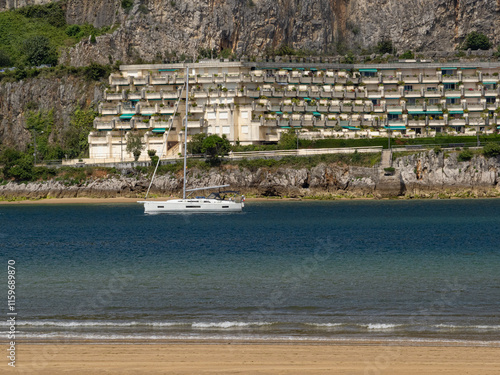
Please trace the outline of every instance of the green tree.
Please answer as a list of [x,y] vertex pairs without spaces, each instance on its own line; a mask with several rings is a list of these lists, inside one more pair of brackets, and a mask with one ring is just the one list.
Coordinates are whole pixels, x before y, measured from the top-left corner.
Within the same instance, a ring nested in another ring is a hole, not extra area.
[[38,66],[44,64],[57,65],[57,54],[54,48],[51,46],[50,41],[47,37],[40,35],[35,35],[25,40],[23,44],[23,52],[25,57],[26,63],[30,66]]
[[4,150],[0,156],[0,164],[4,165],[2,172],[5,179],[14,179],[24,181],[31,181],[33,178],[33,157],[31,153],[24,153],[14,149],[9,148]]
[[496,143],[490,142],[488,142],[483,148],[483,154],[487,157],[496,157],[500,155],[500,145]]
[[212,135],[207,137],[203,140],[202,147],[202,152],[206,154],[208,161],[214,163],[218,161],[222,157],[228,154],[231,149],[231,145],[227,138],[225,134],[221,137],[217,135]]
[[297,145],[297,135],[296,135],[294,130],[290,128],[287,132],[283,132],[279,141],[278,144],[279,149],[296,149]]
[[491,48],[491,44],[487,36],[482,33],[474,31],[467,35],[464,45],[464,49],[479,50],[487,50]]
[[384,39],[380,41],[379,41],[376,47],[376,51],[381,54],[383,54],[387,53],[392,54],[394,50],[393,47],[392,41],[389,39]]
[[88,153],[88,136],[93,127],[93,122],[97,114],[93,109],[87,109],[85,110],[78,107],[72,114],[69,127],[63,135],[63,142],[64,154],[68,155],[69,158],[73,158],[82,157]]
[[400,55],[399,56],[400,59],[414,59],[414,55],[412,51],[410,50],[407,51]]
[[140,133],[134,132],[132,132],[128,134],[128,135],[126,147],[126,151],[133,154],[134,155],[134,159],[136,162],[139,158],[145,146],[142,142],[142,137]]
[[2,50],[0,50],[0,67],[8,67],[12,66],[12,63],[10,58],[7,53],[6,53]]
[[199,154],[203,153],[203,143],[207,136],[205,133],[197,133],[199,134],[194,134],[191,138],[190,142],[188,142],[188,146],[187,148],[189,153],[194,154]]
[[110,73],[110,68],[106,66],[104,66],[94,62],[92,62],[92,63],[84,68],[84,74],[87,79],[91,80],[98,81],[102,78],[107,77]]

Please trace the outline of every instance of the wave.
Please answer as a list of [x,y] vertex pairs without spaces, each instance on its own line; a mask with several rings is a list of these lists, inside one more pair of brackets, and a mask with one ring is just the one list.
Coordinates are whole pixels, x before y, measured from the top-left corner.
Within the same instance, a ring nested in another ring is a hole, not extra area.
[[274,323],[264,322],[234,322],[226,321],[224,322],[213,322],[203,323],[205,322],[197,323],[192,323],[192,327],[195,328],[220,328],[225,329],[237,327],[241,328],[245,327],[260,326],[265,326],[273,324]]
[[398,327],[404,326],[401,324],[394,324],[374,323],[368,323],[370,324],[363,325],[361,325],[365,327],[369,330],[378,331],[392,330]]

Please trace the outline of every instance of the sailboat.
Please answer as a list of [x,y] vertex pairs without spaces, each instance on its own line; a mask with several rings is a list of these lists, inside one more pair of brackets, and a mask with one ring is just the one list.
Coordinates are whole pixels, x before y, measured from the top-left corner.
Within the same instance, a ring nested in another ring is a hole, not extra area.
[[[160,154],[149,186],[146,194],[145,201],[138,201],[138,203],[144,204],[144,213],[212,213],[241,212],[244,206],[245,197],[236,191],[227,190],[221,191],[221,189],[229,187],[229,185],[224,185],[204,187],[200,188],[186,189],[187,173],[187,136],[188,126],[187,126],[189,94],[189,66],[186,69],[186,110],[184,138],[184,156],[183,179],[183,195],[182,199],[172,199],[164,201],[146,201],[157,171],[166,141]],[[191,193],[206,190],[216,190],[220,191],[213,192],[206,197],[202,196],[190,197]],[[173,116],[172,116],[166,139],[167,141],[173,122]],[[176,105],[175,113],[176,113],[180,99]]]

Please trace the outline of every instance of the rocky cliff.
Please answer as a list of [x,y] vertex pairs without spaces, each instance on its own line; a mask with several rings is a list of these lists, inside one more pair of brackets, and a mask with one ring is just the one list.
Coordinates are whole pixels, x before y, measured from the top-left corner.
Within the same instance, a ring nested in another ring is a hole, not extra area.
[[[500,35],[494,31],[500,23],[500,0],[299,0],[134,0],[131,9],[123,9],[121,0],[66,0],[65,4],[68,23],[91,23],[98,27],[121,24],[114,33],[98,37],[96,43],[81,42],[64,56],[65,61],[76,66],[85,65],[91,61],[103,63],[120,60],[128,64],[141,58],[148,61],[161,61],[175,54],[192,54],[202,48],[228,49],[239,55],[260,55],[268,48],[274,49],[286,43],[294,48],[327,53],[343,51],[347,48],[369,48],[384,38],[391,39],[398,51],[417,50],[453,51],[470,31],[480,31],[487,35],[495,46],[500,43]],[[36,3],[46,3],[48,0],[0,0],[0,10]]]
[[[383,169],[342,166],[337,164],[321,164],[311,169],[275,168],[263,168],[253,171],[243,168],[232,166],[206,171],[191,169],[189,186],[196,187],[229,184],[246,195],[270,197],[311,197],[331,199],[340,198],[371,197],[377,198],[392,197],[422,198],[469,197],[493,197],[500,196],[499,174],[500,168],[500,159],[486,159],[478,155],[469,162],[458,162],[455,153],[446,158],[442,153],[438,155],[431,151],[396,159],[395,164],[396,173],[392,176],[386,176]],[[36,182],[25,184],[10,183],[0,186],[0,195],[3,199],[62,197],[143,197],[149,182],[141,175],[133,175],[132,171],[124,171],[121,177],[92,178],[81,184],[70,185],[61,181]],[[151,192],[156,195],[167,196],[182,193],[182,177],[179,173],[157,177]]]
[[26,143],[31,142],[31,134],[26,128],[26,123],[28,112],[41,110],[43,111],[54,110],[54,124],[57,132],[63,132],[69,125],[71,115],[77,107],[87,108],[102,100],[103,90],[99,83],[72,76],[66,76],[61,78],[43,78],[27,79],[17,82],[1,83],[0,88],[0,140],[3,145],[23,149]]

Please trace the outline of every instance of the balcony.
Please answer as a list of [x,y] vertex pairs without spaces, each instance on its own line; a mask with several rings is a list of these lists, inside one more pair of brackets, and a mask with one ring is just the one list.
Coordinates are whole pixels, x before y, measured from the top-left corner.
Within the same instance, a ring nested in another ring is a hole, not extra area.
[[298,76],[289,76],[288,78],[288,82],[291,83],[297,84],[300,83],[300,77]]
[[341,112],[341,108],[339,104],[333,104],[329,106],[328,112],[333,113],[339,113]]
[[466,121],[465,118],[463,119],[449,119],[448,124],[450,126],[464,126],[466,125]]
[[341,112],[346,113],[351,113],[353,108],[352,105],[349,105],[341,103]]
[[141,100],[143,98],[142,93],[143,92],[130,92],[132,93],[128,93],[127,96],[128,100]]
[[136,86],[144,86],[148,84],[148,80],[147,77],[134,77],[133,80],[133,84]]
[[241,82],[242,81],[244,83],[249,83],[253,82],[252,77],[252,75],[248,74],[243,74]]
[[278,98],[282,98],[284,95],[284,91],[273,88],[272,91],[272,97]]
[[140,114],[143,115],[152,115],[156,113],[156,106],[141,106],[140,109]]
[[397,76],[391,75],[382,75],[382,82],[385,84],[397,84],[399,81]]
[[248,89],[247,92],[247,96],[251,98],[256,98],[260,97],[260,90],[252,90]]
[[439,77],[438,75],[424,75],[422,78],[422,83],[436,83],[436,84],[440,82]]
[[213,76],[205,75],[203,76],[201,76],[197,77],[197,83],[202,84],[206,84],[215,82],[213,80]]
[[116,106],[104,107],[104,105],[101,109],[100,114],[103,115],[118,115],[119,113],[118,106],[114,105]]
[[470,102],[466,103],[466,109],[470,111],[474,111],[477,112],[481,111],[485,108],[483,103],[481,102]]
[[267,117],[263,120],[262,124],[263,126],[272,127],[276,127],[278,123],[276,117]]
[[323,84],[324,82],[324,78],[321,74],[321,76],[314,76],[312,80],[312,83],[315,84]]
[[305,84],[311,84],[312,82],[312,77],[308,76],[301,76],[300,79],[300,83]]
[[135,121],[131,120],[132,121],[116,121],[115,124],[114,130],[131,130],[133,126]]
[[469,88],[464,90],[464,96],[467,97],[481,97],[482,95],[482,90],[477,90]]
[[200,113],[204,113],[204,107],[203,105],[199,105],[193,106],[195,105],[190,105],[189,108],[189,112],[194,113],[192,114]]
[[420,98],[422,95],[422,91],[420,90],[404,90],[404,97],[407,98]]
[[168,83],[168,78],[166,77],[157,76],[155,77],[151,77],[150,82],[153,85],[167,85]]
[[122,100],[124,99],[124,95],[123,92],[106,92],[105,95],[105,99],[110,101],[113,100]]
[[459,77],[457,75],[454,75],[450,76],[442,76],[442,82],[445,83],[458,83],[459,81]]
[[377,91],[379,90],[375,91],[368,91],[368,98],[373,99],[379,99],[383,96],[382,95],[381,91]]
[[344,98],[349,99],[355,99],[356,97],[356,92],[353,90],[346,90],[346,92],[344,94]]
[[296,112],[305,112],[305,105],[301,103],[299,104],[294,104],[293,107],[293,111]]
[[437,90],[423,90],[424,97],[429,98],[438,98],[442,96],[441,94],[441,90],[439,89]]
[[225,82],[230,83],[236,83],[240,82],[240,75],[238,74],[226,74],[225,78]]
[[429,118],[428,122],[429,126],[439,126],[437,127],[445,126],[445,120],[443,119],[433,119]]
[[314,125],[314,117],[315,116],[306,114],[306,115],[303,116],[302,121],[302,126],[305,126],[310,127]]
[[267,83],[275,83],[276,81],[276,79],[274,75],[272,74],[267,74],[264,78],[264,82]]
[[293,115],[290,121],[290,126],[296,128],[301,127],[302,125],[302,119],[300,115]]
[[328,75],[324,76],[323,80],[324,84],[334,84],[336,81],[335,77],[332,75],[334,74],[330,75],[326,74]]
[[193,128],[199,128],[203,126],[203,119],[188,119],[187,124],[188,129]]
[[269,111],[273,112],[277,112],[281,111],[281,104],[271,104],[269,107]]
[[464,83],[469,82],[475,83],[480,82],[479,78],[480,77],[476,75],[472,76],[465,76],[465,74],[462,78],[462,80]]
[[[419,77],[416,75],[404,75],[403,74],[402,79],[405,83],[406,84],[415,84],[419,83]],[[436,83],[437,81],[437,76],[436,78]]]
[[292,112],[293,110],[293,104],[291,103],[284,103],[282,106],[282,111],[285,112]]
[[160,105],[159,112],[160,114],[167,115],[173,114],[174,110],[174,106],[167,106],[161,107]]
[[148,100],[161,100],[162,98],[161,92],[146,92],[145,94],[145,98]]
[[360,112],[364,112],[364,105],[358,104],[354,104],[353,108],[353,112],[360,113]]
[[292,89],[287,89],[285,92],[285,97],[297,97],[297,91],[296,89],[290,90]]
[[100,120],[96,119],[95,121],[94,119],[94,128],[98,130],[110,130],[114,129],[114,121],[112,120],[107,120],[109,121],[104,120]]
[[110,79],[111,81],[111,85],[120,86],[127,86],[131,83],[130,82],[128,78],[118,77],[112,77],[112,75]]
[[368,84],[379,84],[379,77],[377,76],[373,76],[375,77],[362,77],[361,80],[363,83]]
[[333,90],[332,93],[332,98],[341,99],[345,98],[344,97],[344,90]]
[[252,81],[258,83],[263,83],[264,81],[264,77],[261,75],[253,75],[252,77]]
[[179,96],[179,91],[165,91],[167,92],[163,92],[163,99],[166,100],[177,100]]
[[424,120],[408,120],[408,127],[425,127],[426,125],[426,121]]
[[448,97],[461,97],[461,91],[459,90],[445,90],[445,96]]
[[337,126],[338,122],[336,119],[331,119],[327,118],[325,122],[326,127],[328,127],[332,128],[336,126]]
[[278,121],[278,126],[283,127],[289,127],[290,125],[290,119],[288,118],[279,118]]

